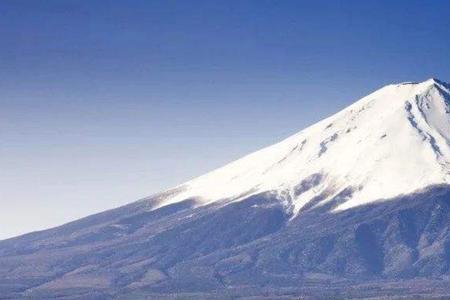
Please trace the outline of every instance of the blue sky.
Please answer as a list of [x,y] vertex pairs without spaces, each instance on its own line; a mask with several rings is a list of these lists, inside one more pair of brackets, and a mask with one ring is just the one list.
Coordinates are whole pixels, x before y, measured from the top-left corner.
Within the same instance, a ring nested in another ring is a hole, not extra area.
[[368,93],[388,83],[407,81],[421,81],[433,76],[450,82],[450,1],[440,1],[136,1],[2,0],[0,4],[0,179],[0,238],[56,225],[96,212],[123,204],[173,186],[286,137],[344,107]]

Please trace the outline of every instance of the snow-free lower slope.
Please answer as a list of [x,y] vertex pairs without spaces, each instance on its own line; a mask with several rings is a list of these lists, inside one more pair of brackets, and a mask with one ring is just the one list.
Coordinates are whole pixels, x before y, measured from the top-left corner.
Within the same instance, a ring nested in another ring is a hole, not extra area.
[[[306,204],[319,194],[329,195],[319,205],[323,204],[345,189],[352,189],[351,195],[336,210],[340,210],[413,192],[434,184],[448,183],[450,179],[449,171],[450,151],[450,118],[449,109],[450,96],[449,85],[433,79],[419,83],[403,83],[386,86],[363,98],[336,114],[305,129],[281,142],[256,152],[178,187],[181,192],[165,199],[160,206],[188,199],[196,199],[200,205],[224,199],[233,199],[237,200],[241,197],[267,191],[275,192],[285,200],[287,206],[296,214]],[[302,184],[309,187],[302,189]]]

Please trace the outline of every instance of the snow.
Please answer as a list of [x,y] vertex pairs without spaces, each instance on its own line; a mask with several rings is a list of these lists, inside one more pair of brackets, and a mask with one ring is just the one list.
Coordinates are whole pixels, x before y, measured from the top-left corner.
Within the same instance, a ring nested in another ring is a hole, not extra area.
[[[287,199],[296,215],[313,197],[327,192],[328,200],[346,188],[352,188],[354,191],[347,201],[335,209],[342,210],[416,191],[434,184],[449,183],[450,139],[450,92],[447,85],[435,79],[430,79],[421,83],[403,83],[386,86],[361,99],[338,113],[313,125],[278,143],[253,153],[227,165],[179,186],[182,191],[167,198],[159,205],[161,206],[195,197],[200,205],[227,199],[237,201],[252,194],[268,191],[275,192]],[[300,193],[295,192],[299,184],[314,174],[321,174],[321,180],[312,187]],[[320,205],[326,203],[326,198]]]

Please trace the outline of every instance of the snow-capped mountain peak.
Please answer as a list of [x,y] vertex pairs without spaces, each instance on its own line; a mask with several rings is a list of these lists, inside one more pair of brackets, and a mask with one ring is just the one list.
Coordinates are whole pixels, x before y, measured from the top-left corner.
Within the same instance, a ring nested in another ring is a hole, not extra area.
[[160,206],[184,200],[189,198],[196,199],[200,205],[225,199],[236,201],[241,197],[262,192],[274,192],[286,199],[286,205],[296,214],[306,205],[320,206],[339,195],[344,198],[334,210],[341,210],[419,190],[431,185],[450,182],[450,90],[448,85],[436,79],[430,79],[420,83],[400,83],[386,86],[372,93],[332,116],[321,121],[276,144],[255,152],[225,166],[177,187],[178,192],[165,199]]

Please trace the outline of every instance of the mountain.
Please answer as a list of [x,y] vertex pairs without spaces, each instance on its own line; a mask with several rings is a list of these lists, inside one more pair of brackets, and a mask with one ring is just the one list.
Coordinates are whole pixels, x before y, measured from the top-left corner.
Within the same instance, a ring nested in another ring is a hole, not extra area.
[[383,87],[334,115],[305,129],[282,141],[172,189],[136,202],[51,229],[0,241],[0,299],[299,299],[327,299],[416,297],[449,299],[450,289],[450,85],[434,78],[420,83],[402,83]]

